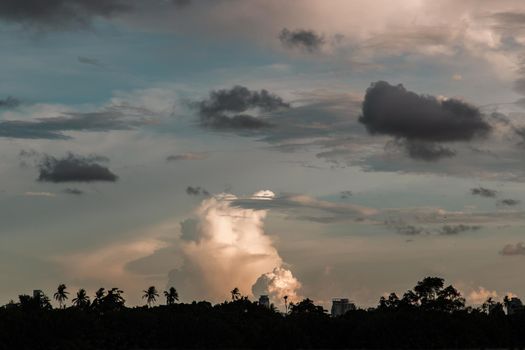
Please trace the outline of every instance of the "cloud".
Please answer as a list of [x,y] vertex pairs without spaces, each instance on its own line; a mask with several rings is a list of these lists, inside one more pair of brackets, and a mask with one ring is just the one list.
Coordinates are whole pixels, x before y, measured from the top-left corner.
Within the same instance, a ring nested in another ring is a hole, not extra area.
[[496,197],[498,191],[486,188],[479,186],[481,187],[475,188],[473,188],[470,190],[472,195],[475,195],[483,197],[492,198]]
[[419,95],[406,89],[401,85],[394,86],[384,81],[376,81],[367,89],[359,121],[366,126],[369,133],[373,135],[378,134],[387,135],[410,140],[433,142],[458,141],[467,141],[477,136],[484,136],[491,130],[491,126],[485,121],[477,108],[457,99],[441,99],[428,95]]
[[404,235],[411,235],[409,236],[416,235],[427,234],[431,233],[427,229],[423,227],[405,223],[403,220],[399,219],[395,220],[391,219],[384,220],[385,225],[391,229],[397,232],[396,233]]
[[397,140],[393,142],[398,146],[403,147],[411,158],[430,162],[440,160],[438,159],[454,157],[456,155],[456,151],[444,146],[434,143],[412,140]]
[[291,31],[286,28],[284,28],[279,34],[278,38],[285,47],[292,48],[299,48],[309,52],[319,51],[320,49],[325,42],[323,37],[314,31],[310,30],[306,30],[300,29]]
[[[279,255],[270,237],[264,233],[264,221],[268,210],[250,209],[235,207],[231,203],[237,198],[229,194],[222,194],[203,200],[196,212],[196,218],[191,221],[185,221],[182,226],[183,230],[180,247],[183,261],[180,267],[170,272],[169,284],[177,286],[187,294],[192,296],[195,300],[206,299],[215,301],[229,299],[229,291],[237,286],[243,294],[249,294],[260,277],[264,275],[270,277],[273,273],[282,277],[284,285],[276,283],[272,285],[276,296],[285,291],[291,294],[295,292],[299,285],[296,279],[284,268],[282,259]],[[271,300],[276,303],[280,300]]]
[[152,112],[141,108],[137,108],[129,106],[111,106],[99,112],[77,113],[78,112],[65,113],[61,116],[45,118],[38,118],[32,121],[14,120],[6,120],[0,121],[0,137],[28,139],[51,139],[60,140],[71,139],[71,137],[65,134],[66,131],[103,132],[114,130],[130,130],[135,128],[148,122],[144,115],[152,115]]
[[461,224],[457,225],[446,225],[442,226],[440,230],[437,232],[442,235],[456,235],[464,232],[471,231],[475,231],[481,229],[481,226],[474,226],[468,225]]
[[96,162],[107,161],[107,158],[95,156],[91,156],[85,157],[69,153],[65,158],[57,158],[48,155],[44,155],[38,166],[39,170],[39,174],[38,181],[47,182],[89,182],[102,181],[113,182],[117,181],[118,176],[113,173],[106,167]]
[[132,8],[127,1],[119,0],[52,0],[43,2],[39,0],[2,0],[0,3],[0,20],[26,25],[40,29],[60,30],[64,29],[87,28],[95,17],[104,17],[108,18],[116,14],[127,11]]
[[100,68],[104,68],[105,66],[100,60],[83,56],[78,56],[77,59],[79,63],[95,66]]
[[467,300],[472,304],[476,305],[480,305],[482,304],[489,298],[497,299],[499,294],[495,291],[488,290],[483,287],[480,287],[476,290],[472,290],[467,296]]
[[193,152],[189,152],[187,153],[172,155],[166,157],[166,161],[171,161],[190,160],[203,160],[208,158],[208,157],[207,153],[199,152],[201,153]]
[[406,235],[455,235],[470,231],[475,231],[483,228],[479,225],[468,225],[464,224],[444,225],[440,227],[436,227],[428,224],[434,220],[429,220],[430,218],[425,219],[420,215],[416,215],[416,220],[419,225],[409,224],[406,220],[401,217],[395,219],[391,218],[386,219],[383,223],[389,228],[395,231],[396,233]]
[[198,109],[202,126],[217,129],[261,129],[272,125],[262,117],[258,117],[251,114],[246,114],[250,111],[257,111],[264,113],[289,108],[289,104],[284,102],[280,97],[271,93],[266,90],[254,91],[242,86],[235,86],[229,90],[225,89],[217,90],[210,92],[209,98],[193,105]]
[[515,206],[520,204],[520,202],[519,200],[511,199],[503,199],[499,201],[498,200],[498,205],[507,206]]
[[353,195],[352,191],[348,190],[344,190],[346,191],[341,191],[340,194],[340,198],[343,199],[347,199]]
[[[289,218],[293,219],[311,221],[321,223],[329,223],[350,220],[354,220],[363,217],[375,215],[379,212],[375,209],[349,203],[341,203],[318,199],[307,195],[297,194],[284,194],[276,197],[270,190],[265,192],[259,192],[257,196],[253,196],[246,198],[236,198],[232,199],[232,206],[241,207],[241,208],[262,210],[275,209],[280,213],[286,214]],[[320,212],[332,214],[328,217],[320,217],[316,215],[307,215],[308,212],[316,213]]]
[[8,96],[8,97],[4,99],[0,99],[0,109],[9,109],[18,107],[20,105],[20,101],[14,97]]
[[525,246],[523,242],[519,242],[515,244],[508,244],[504,246],[500,252],[500,254],[505,256],[520,255],[525,255]]
[[[127,265],[138,259],[149,256],[167,246],[169,244],[152,236],[144,231],[141,237],[102,245],[94,250],[87,250],[72,252],[68,252],[64,255],[54,256],[51,259],[61,265],[65,275],[72,281],[81,280],[83,284],[94,289],[104,286],[119,284],[117,285],[127,291],[145,283],[145,279],[141,275],[134,273],[127,272]],[[149,278],[147,283],[151,283],[151,278]],[[135,300],[139,302],[140,298]]]
[[252,292],[254,296],[267,295],[273,300],[282,302],[284,297],[288,297],[289,302],[294,302],[299,300],[298,290],[301,288],[301,283],[295,278],[290,270],[282,267],[277,267],[272,271],[261,275],[252,287]]
[[191,196],[206,196],[206,197],[210,196],[210,194],[206,189],[202,188],[199,186],[195,187],[189,186],[186,189],[186,193]]
[[77,196],[85,194],[83,193],[85,192],[77,188],[65,188],[63,192],[67,194],[73,195],[77,195]]

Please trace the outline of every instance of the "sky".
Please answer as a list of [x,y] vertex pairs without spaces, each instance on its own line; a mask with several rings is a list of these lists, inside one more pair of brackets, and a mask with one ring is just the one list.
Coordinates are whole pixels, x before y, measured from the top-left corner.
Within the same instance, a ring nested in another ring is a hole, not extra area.
[[174,285],[184,303],[196,300],[225,301],[234,287],[254,300],[264,293],[280,308],[286,294],[292,302],[308,297],[329,309],[332,298],[347,297],[362,307],[375,306],[381,296],[394,291],[401,294],[426,276],[440,276],[460,290],[470,305],[479,305],[488,297],[502,298],[508,294],[525,297],[525,283],[518,273],[525,263],[525,6],[521,1],[321,0],[286,1],[268,0],[50,0],[3,0],[0,4],[0,296],[0,305],[38,288],[51,295],[61,282],[73,293],[83,287],[91,294],[100,287],[123,289],[129,305],[143,305],[142,291],[153,284],[161,291]]

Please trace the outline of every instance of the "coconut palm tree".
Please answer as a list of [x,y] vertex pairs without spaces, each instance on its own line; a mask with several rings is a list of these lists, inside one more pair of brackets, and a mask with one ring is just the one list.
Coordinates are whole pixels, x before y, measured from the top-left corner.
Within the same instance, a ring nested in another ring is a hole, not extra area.
[[233,301],[238,300],[240,299],[241,295],[239,290],[236,286],[232,291],[230,291],[232,298]]
[[90,301],[85,289],[81,289],[76,293],[76,297],[72,299],[72,302],[75,307],[82,308],[89,306]]
[[156,298],[159,296],[158,292],[155,287],[156,286],[150,286],[148,289],[143,291],[144,292],[144,296],[143,294],[142,298],[147,300],[147,303],[149,307],[156,302]]
[[59,303],[60,308],[65,308],[65,301],[66,299],[67,301],[69,292],[66,291],[66,287],[67,288],[65,284],[60,284],[57,289],[57,292],[54,293],[54,299],[58,301]]
[[99,288],[95,293],[95,297],[92,303],[92,307],[96,308],[101,306],[105,296],[105,288]]
[[103,298],[102,301],[103,307],[107,310],[118,310],[123,308],[125,303],[125,299],[122,297],[123,291],[118,288],[111,288]]
[[166,304],[168,305],[172,305],[176,303],[174,302],[179,300],[179,298],[178,293],[174,287],[170,287],[169,291],[164,291],[164,295],[166,298]]

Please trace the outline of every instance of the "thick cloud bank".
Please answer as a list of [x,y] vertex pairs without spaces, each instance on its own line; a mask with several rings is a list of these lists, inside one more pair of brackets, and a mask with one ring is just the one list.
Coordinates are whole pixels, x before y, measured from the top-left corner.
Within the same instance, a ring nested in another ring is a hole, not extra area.
[[12,22],[22,23],[47,28],[62,28],[83,27],[88,26],[92,19],[96,17],[109,17],[114,14],[130,9],[129,2],[121,0],[48,0],[44,1],[38,0],[2,0],[0,3],[0,19]]
[[69,153],[65,158],[56,158],[52,156],[45,155],[38,166],[39,170],[39,174],[38,181],[51,182],[59,183],[60,182],[85,182],[106,181],[113,182],[117,181],[118,176],[113,173],[106,167],[97,162],[108,160],[104,157],[92,156],[87,157],[76,155]]
[[433,142],[458,141],[467,141],[478,135],[483,135],[490,131],[490,125],[485,121],[477,108],[457,99],[441,99],[428,95],[419,95],[406,89],[401,85],[391,85],[383,80],[374,83],[367,89],[362,109],[362,114],[359,121],[365,125],[370,134],[383,134],[405,139]]
[[[228,194],[222,194],[203,200],[196,212],[196,220],[190,224],[183,224],[182,247],[182,264],[180,268],[170,272],[170,284],[176,285],[185,294],[197,299],[205,298],[216,301],[228,299],[230,290],[237,286],[243,295],[250,295],[251,292],[268,294],[273,298],[272,302],[281,303],[282,296],[289,295],[291,302],[296,296],[300,284],[290,271],[283,267],[283,262],[271,239],[264,231],[264,221],[268,210],[247,209],[234,206],[231,202],[238,197]],[[270,191],[263,191],[252,196],[261,200],[268,200]]]
[[269,112],[284,108],[289,108],[289,104],[285,103],[280,97],[265,90],[254,91],[242,86],[235,86],[229,90],[224,89],[212,91],[208,99],[200,102],[196,105],[199,111],[202,126],[218,129],[259,129],[265,127],[271,126],[271,124],[261,118],[253,115],[253,111]]
[[291,48],[301,48],[307,51],[311,52],[319,50],[324,43],[324,40],[322,36],[311,30],[306,30],[300,29],[291,31],[285,28],[279,33],[279,39],[284,46]]

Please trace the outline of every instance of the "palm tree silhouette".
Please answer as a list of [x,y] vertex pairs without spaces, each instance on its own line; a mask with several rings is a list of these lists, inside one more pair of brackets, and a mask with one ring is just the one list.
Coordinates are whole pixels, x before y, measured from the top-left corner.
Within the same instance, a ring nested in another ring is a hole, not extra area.
[[93,301],[92,306],[96,308],[101,306],[104,299],[105,293],[105,288],[100,287],[95,293],[95,297]]
[[65,284],[60,284],[57,288],[57,292],[54,293],[54,299],[58,301],[59,303],[60,308],[65,308],[65,300],[69,299],[67,295],[70,294],[66,291],[66,287],[67,288]]
[[82,308],[89,306],[90,301],[85,289],[80,289],[76,294],[76,296],[73,300],[72,298],[72,302],[75,307]]
[[285,309],[285,313],[288,313],[288,302],[287,304],[288,299],[288,295],[286,295],[282,298],[284,299]]
[[144,292],[144,296],[143,294],[142,298],[147,300],[147,303],[150,308],[152,304],[156,302],[156,299],[159,295],[155,287],[156,286],[150,286],[148,289],[143,291]]
[[122,297],[123,291],[118,288],[111,288],[107,293],[102,299],[102,306],[104,310],[119,310],[123,308],[124,308],[125,301],[126,300]]
[[176,303],[174,302],[179,300],[179,298],[178,293],[174,287],[170,287],[169,291],[164,291],[164,295],[166,298],[166,304],[168,305],[172,305]]
[[236,286],[234,289],[230,291],[232,298],[233,301],[238,300],[239,300],[241,295],[239,290]]

